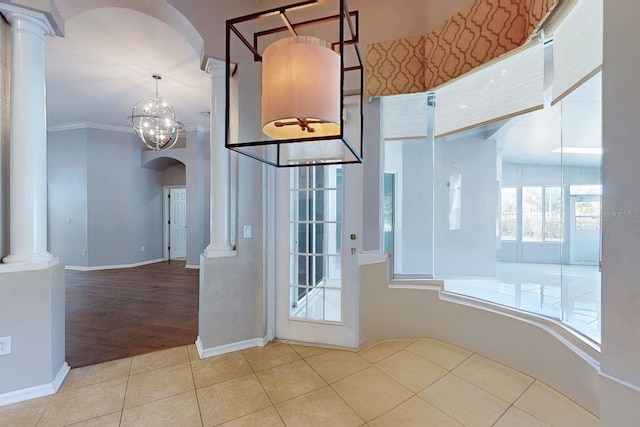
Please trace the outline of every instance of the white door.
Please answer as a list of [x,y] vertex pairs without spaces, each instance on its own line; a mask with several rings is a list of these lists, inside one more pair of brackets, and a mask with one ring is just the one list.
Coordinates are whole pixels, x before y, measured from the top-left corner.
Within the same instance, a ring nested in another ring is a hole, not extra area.
[[361,210],[361,165],[335,165],[286,169],[278,171],[277,203],[276,212],[277,223],[276,310],[276,337],[281,339],[353,347],[358,347],[358,306],[359,280],[357,254],[361,248],[360,224],[358,220]]
[[598,265],[600,248],[600,196],[585,195],[587,196],[571,196],[570,201],[570,228],[569,232],[570,242],[570,264],[593,265]]
[[169,216],[168,220],[169,228],[169,237],[168,248],[169,246],[170,259],[182,258],[186,256],[186,188],[171,188],[169,192]]

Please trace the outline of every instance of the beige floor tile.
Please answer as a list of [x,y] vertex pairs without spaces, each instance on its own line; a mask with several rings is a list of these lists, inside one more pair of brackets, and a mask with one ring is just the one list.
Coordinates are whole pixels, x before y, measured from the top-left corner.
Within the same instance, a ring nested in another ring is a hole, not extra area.
[[302,358],[306,358],[325,353],[330,349],[325,348],[309,346],[295,345],[290,345]]
[[322,427],[330,426],[333,427],[356,427],[361,426],[364,422],[330,387],[326,387],[276,405],[276,409],[288,427],[289,426]]
[[426,426],[433,427],[464,427],[450,417],[418,397],[413,397],[380,417],[368,423],[369,427],[422,427]]
[[271,406],[271,403],[254,373],[246,376],[198,389],[197,394],[202,418],[205,426],[212,426],[224,423]]
[[235,352],[204,359],[192,361],[191,364],[196,388],[200,388],[250,374],[253,372],[242,352]]
[[358,353],[369,361],[369,362],[374,363],[378,362],[402,350],[414,342],[416,340],[406,340],[403,339],[399,340],[386,340],[370,346]]
[[435,363],[449,370],[452,370],[470,356],[472,355],[472,352],[446,343],[431,339],[422,339],[410,345],[406,349]]
[[130,376],[126,394],[124,408],[129,408],[171,396],[184,393],[195,388],[192,375],[190,363],[182,363],[184,364],[175,365]]
[[508,403],[473,385],[459,378],[452,374],[448,374],[419,394],[420,397],[467,427],[485,427],[493,425],[509,407]]
[[512,403],[516,401],[534,381],[534,379],[518,371],[496,362],[475,354],[451,371],[456,375],[475,385],[508,402]]
[[129,376],[132,358],[127,358],[79,368],[71,369],[60,388],[60,390],[64,390],[74,388],[125,377]]
[[413,353],[403,350],[377,363],[376,366],[388,375],[415,393],[421,391],[448,373],[448,371],[440,366],[432,362]]
[[169,366],[181,364],[190,361],[188,351],[186,346],[179,347],[155,352],[133,357],[131,368],[131,375],[137,374]]
[[256,372],[276,366],[296,360],[301,358],[288,344],[273,342],[264,347],[256,347],[245,350],[242,351],[253,369]]
[[273,403],[275,404],[326,386],[327,384],[303,359],[298,361],[292,362],[272,368],[261,371],[256,374],[259,380]]
[[122,417],[121,427],[173,427],[177,426],[184,427],[200,427],[202,424],[196,394],[193,390],[188,392],[159,400],[132,408],[123,410]]
[[548,424],[538,419],[515,407],[511,407],[494,425],[494,427],[550,427]]
[[72,425],[69,427],[119,427],[121,418],[121,412],[119,411],[117,412],[99,417]]
[[253,413],[221,425],[224,427],[254,427],[258,426],[263,427],[285,427],[285,425],[278,414],[274,407],[269,407],[267,408]]
[[413,396],[413,393],[403,386],[395,381],[375,367],[370,367],[333,384],[332,386],[341,398],[362,418],[367,422],[376,418]]
[[189,360],[192,361],[200,360],[200,356],[198,352],[197,348],[195,344],[192,344],[187,346],[188,356],[189,354]]
[[38,427],[61,426],[76,423],[120,411],[123,403],[127,384],[127,377],[58,392],[51,400],[40,421]]
[[2,420],[2,425],[13,426],[35,427],[46,408],[48,404],[51,400],[53,396],[44,397],[28,401],[0,407],[0,420]]
[[598,419],[593,415],[563,395],[544,384],[539,381],[535,381],[529,389],[516,401],[515,406],[533,416],[542,420],[551,425],[585,427],[600,425]]
[[322,354],[306,359],[307,363],[326,381],[330,384],[356,372],[371,366],[369,362],[357,353],[346,351],[331,350]]

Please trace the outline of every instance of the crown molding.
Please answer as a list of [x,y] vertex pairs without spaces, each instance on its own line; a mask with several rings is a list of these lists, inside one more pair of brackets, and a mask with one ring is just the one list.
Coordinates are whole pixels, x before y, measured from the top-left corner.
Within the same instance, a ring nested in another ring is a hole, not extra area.
[[[132,127],[107,124],[92,122],[77,122],[71,123],[48,126],[47,131],[50,132],[65,131],[81,129],[93,129],[127,133],[135,133]],[[194,126],[186,127],[184,131],[190,132],[197,131],[201,131],[205,132],[209,131],[208,127],[200,125],[196,125]]]

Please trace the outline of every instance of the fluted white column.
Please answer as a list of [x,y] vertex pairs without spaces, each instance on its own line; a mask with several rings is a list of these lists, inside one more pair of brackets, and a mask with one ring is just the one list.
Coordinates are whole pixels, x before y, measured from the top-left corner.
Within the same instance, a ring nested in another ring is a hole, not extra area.
[[210,126],[210,205],[210,242],[203,253],[207,257],[218,257],[232,255],[234,249],[231,244],[230,221],[230,156],[229,151],[225,146],[225,88],[226,68],[225,61],[209,58],[205,69],[211,76],[211,103]]
[[46,122],[44,43],[44,34],[51,34],[51,30],[45,21],[36,17],[13,11],[4,13],[11,25],[12,40],[10,166],[10,254],[3,259],[4,263],[34,263],[40,266],[51,265],[54,260],[53,256],[47,251],[47,145]]

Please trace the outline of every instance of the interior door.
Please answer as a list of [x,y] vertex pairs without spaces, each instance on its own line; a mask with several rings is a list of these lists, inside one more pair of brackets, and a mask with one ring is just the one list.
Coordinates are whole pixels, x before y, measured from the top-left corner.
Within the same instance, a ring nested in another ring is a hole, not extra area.
[[169,232],[170,240],[169,244],[170,250],[170,259],[174,259],[186,257],[186,243],[187,239],[186,234],[186,188],[171,188],[169,194],[170,205],[169,212]]
[[570,264],[593,265],[598,265],[599,259],[600,243],[600,226],[601,220],[600,216],[601,208],[600,196],[588,195],[583,196],[571,196],[570,201],[570,228],[569,232],[570,242]]
[[280,339],[354,347],[358,347],[358,298],[359,280],[357,254],[361,250],[359,218],[360,209],[361,165],[334,165],[287,169],[279,171],[276,212],[278,236],[276,278],[276,337]]

